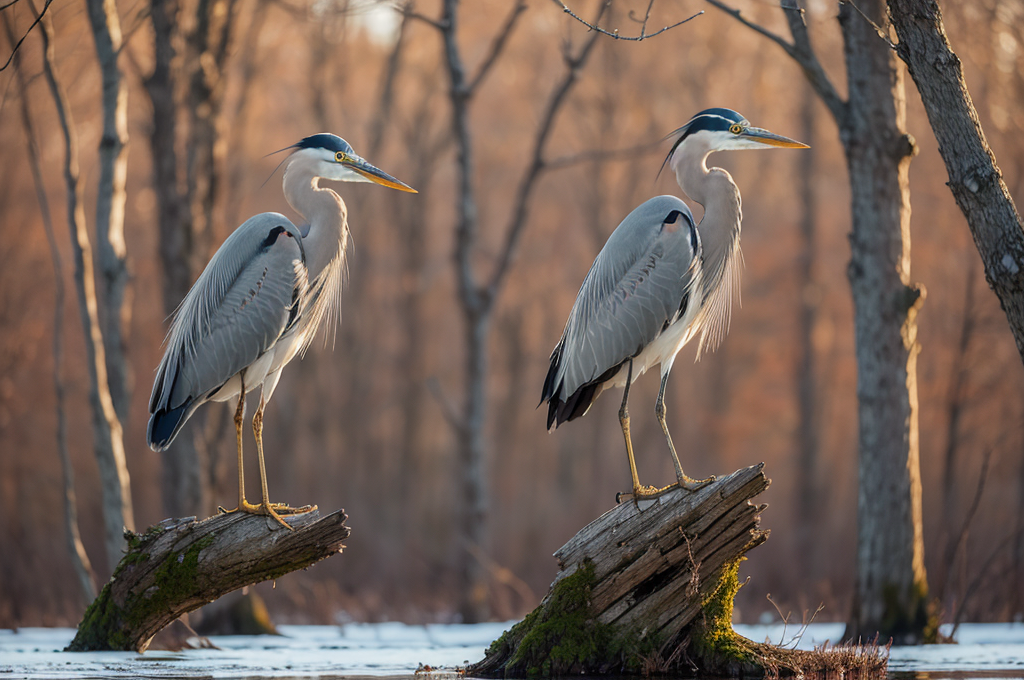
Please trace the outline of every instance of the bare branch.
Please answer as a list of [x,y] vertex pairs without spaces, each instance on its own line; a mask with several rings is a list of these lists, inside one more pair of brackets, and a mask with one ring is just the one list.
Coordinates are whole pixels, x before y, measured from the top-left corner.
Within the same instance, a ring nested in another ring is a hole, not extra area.
[[785,2],[781,5],[785,15],[793,39],[792,43],[777,34],[746,18],[739,9],[730,6],[720,0],[705,0],[710,4],[731,16],[745,26],[776,43],[802,68],[811,86],[826,105],[840,126],[846,115],[846,104],[835,88],[817,57],[811,45],[804,17],[804,10],[797,6],[794,0],[789,3]]
[[897,46],[889,37],[887,30],[882,28],[873,20],[852,0],[840,0],[853,8],[857,14],[873,28],[875,32],[891,49],[896,50]]
[[[652,33],[647,33],[647,27],[654,2],[654,0],[650,0],[643,20],[637,19],[633,10],[629,14],[629,18],[641,24],[640,34],[636,36],[623,36],[619,34],[618,29],[611,31],[601,28],[597,22],[589,22],[578,15],[561,0],[552,0],[562,8],[562,11],[584,25],[590,30],[617,40],[622,40],[639,42],[680,26],[703,14],[703,10],[673,24],[665,26]],[[602,11],[611,5],[612,0],[607,0],[602,7]]]
[[[595,31],[586,41],[574,57],[568,47],[563,57],[566,67],[565,75],[552,92],[537,131],[531,163],[524,174],[518,189],[512,215],[506,231],[505,243],[500,253],[498,263],[486,289],[488,300],[493,300],[506,276],[526,221],[530,197],[537,181],[547,165],[544,159],[544,150],[555,120],[569,93],[578,80],[580,70],[585,63],[597,41],[599,33]],[[610,3],[606,3],[601,6],[594,23],[598,22]]]
[[596,161],[626,161],[634,159],[638,155],[652,153],[660,147],[663,141],[662,139],[653,141],[631,147],[619,149],[594,149],[560,157],[545,162],[545,168],[549,170],[563,169],[584,163]]
[[438,404],[446,421],[457,432],[464,430],[465,426],[462,419],[458,413],[458,410],[451,401],[443,392],[437,377],[431,377],[426,380],[426,386],[431,395],[434,397]]
[[516,24],[518,19],[527,8],[525,0],[518,0],[510,12],[501,29],[495,37],[492,43],[487,55],[479,67],[476,75],[471,78],[467,86],[469,96],[472,96],[503,50]]
[[[14,46],[8,60],[0,68],[0,72],[8,68],[12,62],[21,45],[38,23],[39,24],[53,0],[46,0],[41,12],[40,11],[33,22]],[[12,1],[0,7],[0,10],[6,9],[14,4],[19,0],[12,0]]]
[[784,49],[791,57],[796,58],[794,45],[785,40],[784,38],[760,25],[746,18],[738,8],[733,8],[724,3],[719,0],[705,0],[710,4],[728,14],[745,26],[766,37],[774,42]]
[[413,9],[414,4],[411,0],[400,8],[396,8],[404,17],[420,21],[439,31],[444,31],[446,27],[442,22],[431,18],[418,12]]

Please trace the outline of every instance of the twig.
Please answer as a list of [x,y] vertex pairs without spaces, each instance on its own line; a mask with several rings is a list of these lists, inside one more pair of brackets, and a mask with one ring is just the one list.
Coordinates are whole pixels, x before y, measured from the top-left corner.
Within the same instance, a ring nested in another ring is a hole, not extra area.
[[[636,36],[621,36],[617,29],[610,31],[600,27],[597,22],[589,22],[578,15],[561,0],[552,0],[562,8],[562,11],[584,25],[590,30],[617,40],[622,40],[639,42],[680,26],[703,14],[703,10],[673,24],[665,26],[651,34],[646,32],[647,27],[654,1],[650,0],[643,21],[636,19],[634,11],[629,12],[629,18],[641,24],[640,34]],[[613,0],[606,0],[602,9],[609,7]]]
[[960,529],[953,543],[946,552],[946,581],[941,589],[943,594],[948,590],[954,563],[964,544],[971,524],[980,505],[989,468],[995,447],[993,446],[986,449],[974,494],[971,504],[966,512]]
[[838,124],[842,127],[847,113],[846,103],[838,93],[817,57],[812,47],[804,18],[804,11],[795,4],[782,6],[793,39],[792,43],[775,33],[744,17],[739,9],[734,8],[719,0],[705,0],[710,4],[731,16],[745,26],[776,43],[802,68],[811,86],[829,109]]
[[467,88],[470,97],[474,93],[502,52],[519,18],[527,8],[525,0],[518,0],[509,13],[501,29],[495,36],[487,55],[478,68],[476,75],[470,79]]
[[975,577],[971,582],[965,592],[961,602],[961,606],[954,617],[953,626],[950,637],[954,636],[962,620],[966,608],[963,605],[973,596],[975,591],[980,585],[985,578],[995,559],[1009,544],[1023,534],[1024,530],[1017,530],[1009,533],[996,547],[990,554]]
[[407,18],[420,21],[440,31],[444,31],[446,27],[443,22],[431,18],[423,14],[417,12],[413,10],[414,3],[411,0],[400,8],[395,8]]
[[662,139],[653,141],[631,147],[607,150],[601,149],[593,149],[545,161],[545,167],[549,170],[562,169],[592,161],[625,161],[632,160],[638,155],[652,153],[660,147],[663,141]]
[[[587,60],[597,40],[598,34],[594,32],[575,56],[567,47],[563,57],[567,68],[564,77],[551,93],[537,132],[531,161],[520,183],[498,263],[485,290],[488,299],[493,300],[504,281],[526,221],[530,198],[537,181],[546,167],[544,156],[545,147],[557,116],[569,93],[578,80],[580,70]],[[599,9],[595,18],[595,23],[599,21],[610,3],[605,3]]]
[[439,381],[436,377],[431,377],[426,380],[426,387],[441,408],[442,414],[450,426],[456,431],[461,431],[466,428],[454,405],[444,394],[441,388]]
[[511,588],[518,594],[523,603],[530,605],[537,601],[536,595],[530,586],[510,569],[502,565],[489,556],[478,544],[466,540],[465,548],[492,576],[495,581]]
[[883,29],[862,10],[859,7],[853,0],[839,0],[854,8],[855,12],[863,18],[874,29],[876,33],[891,49],[896,50],[898,46],[889,38],[885,30]]
[[[35,27],[39,24],[53,0],[46,0],[41,12],[39,12],[35,19],[23,35],[14,46],[8,60],[0,68],[0,72],[6,69],[12,62],[21,45]],[[0,10],[5,9],[15,4],[18,0],[12,0],[11,2],[1,7]]]

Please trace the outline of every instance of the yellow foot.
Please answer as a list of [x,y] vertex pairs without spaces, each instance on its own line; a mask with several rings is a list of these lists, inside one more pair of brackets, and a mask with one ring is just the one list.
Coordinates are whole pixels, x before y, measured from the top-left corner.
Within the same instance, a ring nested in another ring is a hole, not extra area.
[[[225,514],[229,514],[240,511],[249,514],[253,514],[267,516],[272,518],[283,526],[291,530],[295,529],[281,518],[280,513],[289,514],[295,514],[303,509],[291,508],[285,504],[269,504],[265,502],[260,504],[252,504],[243,499],[238,508],[231,510],[226,510],[222,507],[219,507],[219,511]],[[311,506],[304,506],[308,508]]]
[[671,488],[678,486],[690,491],[695,491],[708,485],[716,481],[717,477],[714,475],[702,480],[697,480],[684,475],[684,477],[675,484],[665,488]]
[[684,478],[676,483],[661,488],[657,488],[652,486],[642,486],[636,487],[630,492],[620,492],[616,494],[616,503],[621,503],[623,499],[632,498],[636,502],[653,500],[677,488],[682,488],[688,491],[695,491],[715,481],[718,479],[714,476],[701,480],[696,480],[684,475]]
[[620,492],[616,494],[616,503],[621,503],[623,499],[631,498],[638,502],[644,500],[652,500],[658,497],[674,486],[668,487],[661,489],[651,486],[646,486],[642,485],[634,488],[631,492]]
[[285,503],[271,503],[270,507],[279,514],[288,515],[296,515],[314,511],[318,509],[318,506],[314,505],[306,505],[299,507],[292,507]]

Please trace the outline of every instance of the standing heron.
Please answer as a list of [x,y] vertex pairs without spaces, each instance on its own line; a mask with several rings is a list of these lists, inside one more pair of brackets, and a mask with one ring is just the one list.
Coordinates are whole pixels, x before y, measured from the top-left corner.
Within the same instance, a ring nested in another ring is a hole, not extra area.
[[[321,325],[332,327],[338,320],[349,230],[345,203],[333,189],[318,186],[321,179],[349,182],[372,182],[409,193],[415,190],[360,158],[346,141],[331,133],[308,136],[285,150],[292,150],[283,178],[283,192],[290,206],[307,221],[299,227],[279,213],[263,213],[246,220],[225,240],[180,305],[168,333],[165,352],[158,368],[149,405],[148,444],[155,452],[167,449],[190,416],[206,401],[225,401],[238,397],[235,415],[239,484],[237,511],[267,515],[291,529],[279,516],[307,509],[269,503],[262,442],[263,412],[276,387],[283,367],[309,346]],[[245,501],[242,438],[246,393],[262,386],[260,401],[252,421],[257,446],[263,501],[257,505]]]
[[[632,495],[635,500],[654,498],[676,485],[693,491],[716,479],[694,480],[683,473],[666,421],[664,397],[668,377],[677,352],[699,332],[698,355],[717,346],[728,329],[734,288],[739,290],[741,205],[739,189],[726,169],[706,166],[707,156],[716,151],[771,148],[809,148],[803,144],[753,126],[737,112],[722,107],[703,110],[674,133],[679,135],[664,163],[670,165],[683,192],[705,208],[702,220],[696,225],[687,204],[675,196],[665,195],[650,199],[631,212],[612,233],[583,282],[560,339],[553,351],[540,402],[548,402],[547,425],[549,429],[584,415],[602,391],[616,386],[625,388],[619,414],[632,480]],[[658,363],[662,374],[655,411],[666,438],[676,471],[677,483],[661,489],[640,485],[631,443],[627,403],[630,383]]]

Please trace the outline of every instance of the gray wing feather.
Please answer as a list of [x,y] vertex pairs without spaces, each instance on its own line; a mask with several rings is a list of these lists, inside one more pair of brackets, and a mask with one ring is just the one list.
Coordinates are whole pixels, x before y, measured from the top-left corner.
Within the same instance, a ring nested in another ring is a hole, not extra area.
[[[555,376],[554,385],[562,384],[561,399],[573,394],[576,389],[633,356],[655,339],[678,314],[680,303],[694,280],[695,261],[693,219],[685,203],[673,196],[661,196],[649,200],[630,213],[615,230],[596,259],[583,283],[563,332],[560,374]],[[674,211],[680,211],[687,222],[676,229],[665,229],[665,219]]]
[[[244,222],[224,241],[183,301],[169,330],[165,354],[159,367],[150,403],[150,413],[159,408],[175,408],[190,399],[204,398],[272,347],[286,328],[297,294],[307,284],[300,232],[285,216],[274,213],[263,213]],[[268,238],[279,226],[285,231],[272,240]]]

